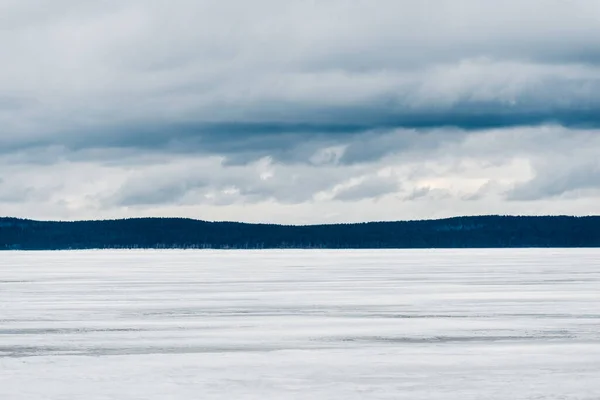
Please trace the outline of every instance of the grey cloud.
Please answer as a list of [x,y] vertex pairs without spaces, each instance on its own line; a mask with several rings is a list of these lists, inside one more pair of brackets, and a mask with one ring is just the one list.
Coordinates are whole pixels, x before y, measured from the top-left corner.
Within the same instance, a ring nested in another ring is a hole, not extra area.
[[[70,0],[58,0],[51,9],[38,2],[9,3],[3,11],[8,23],[0,35],[0,44],[11,61],[0,66],[0,92],[33,100],[20,104],[13,114],[1,116],[0,151],[62,145],[67,151],[95,148],[127,148],[167,153],[225,154],[231,164],[247,163],[267,155],[283,161],[305,160],[311,151],[296,150],[307,142],[318,141],[342,143],[357,135],[374,138],[373,132],[401,128],[417,130],[453,126],[465,130],[541,124],[553,122],[567,126],[600,126],[600,82],[598,10],[587,1],[510,1],[494,4],[472,0],[460,3],[441,0],[432,5],[421,1],[380,1],[376,7],[367,1],[285,2],[262,0],[253,2],[176,0],[167,6],[161,1],[108,1],[92,5]],[[533,11],[543,5],[544,13]],[[380,152],[370,150],[375,158]]]
[[0,112],[13,112],[22,108],[23,108],[32,103],[32,101],[26,98],[13,96],[4,96],[0,95]]
[[[373,1],[185,0],[137,0],[90,2],[59,0],[8,1],[0,5],[0,44],[5,62],[0,64],[0,156],[5,198],[45,201],[52,196],[61,201],[65,216],[72,210],[89,215],[95,203],[105,212],[126,207],[140,209],[197,204],[250,206],[266,202],[288,205],[317,204],[317,196],[358,177],[375,176],[382,168],[400,167],[407,208],[446,198],[448,181],[474,180],[451,192],[455,198],[472,204],[499,198],[505,208],[521,206],[505,199],[552,199],[597,187],[600,110],[600,9],[590,0],[557,0],[457,1],[387,0]],[[30,191],[10,180],[4,169],[37,171],[37,176],[83,165],[98,174],[84,179],[74,172],[67,186],[45,194],[43,180],[32,180]],[[393,183],[367,181],[337,194],[340,208],[358,199],[394,191]],[[501,194],[526,171],[530,161],[536,177]],[[269,160],[272,176],[260,176],[263,160]],[[490,165],[506,171],[500,176],[486,176]],[[498,185],[481,187],[484,181],[495,181]],[[471,194],[467,192],[478,185],[481,189]]]
[[12,187],[5,183],[3,179],[0,178],[0,203],[17,202],[22,201],[28,197],[30,189],[21,187],[19,188]]
[[26,182],[16,182],[13,180],[0,178],[0,203],[22,203],[28,201],[39,201],[47,198],[51,193],[55,192],[58,188],[57,186],[35,187],[37,186],[27,184]]
[[[318,147],[308,162],[287,163],[268,157],[242,165],[227,163],[224,157],[184,153],[167,155],[153,152],[117,153],[112,161],[109,149],[97,149],[101,154],[90,154],[91,149],[81,149],[76,158],[58,148],[48,153],[31,154],[44,162],[29,164],[25,153],[22,158],[18,153],[0,157],[3,182],[0,186],[0,193],[14,198],[19,189],[33,188],[14,201],[1,203],[4,214],[48,218],[110,218],[137,215],[180,215],[210,219],[217,218],[280,222],[321,222],[323,214],[330,221],[413,218],[475,213],[593,213],[597,208],[598,179],[596,171],[600,138],[597,131],[575,131],[557,127],[529,128],[470,132],[448,131],[448,140],[443,137],[445,130],[433,131],[427,140],[421,131],[415,132],[414,141],[368,161],[340,162],[344,148],[361,139],[361,135],[348,136],[335,143],[325,140],[306,143],[306,156]],[[538,196],[539,200],[525,201],[507,201],[505,191],[520,180],[519,190],[528,190],[527,197]],[[550,184],[566,185],[574,182],[578,188],[551,197],[540,195]],[[377,199],[379,206],[355,207],[359,199]],[[63,160],[57,165],[49,161],[55,155]],[[395,178],[374,178],[382,174],[391,175]],[[393,181],[402,183],[400,190],[394,186]]]
[[413,190],[407,195],[403,197],[403,201],[413,201],[423,199],[428,199],[439,200],[451,198],[451,195],[448,190],[444,189],[436,188],[432,188],[428,186],[424,186],[422,187],[418,187]]
[[187,201],[199,204],[205,203],[228,204],[243,202],[252,203],[272,200],[286,204],[297,204],[309,201],[319,192],[333,188],[337,184],[353,176],[355,169],[345,170],[333,167],[322,167],[304,166],[290,167],[272,164],[264,160],[262,170],[260,165],[234,166],[216,163],[196,163],[189,161],[174,167],[168,165],[139,173],[129,179],[114,193],[101,199],[105,207],[122,206],[134,206],[154,204],[182,204]]
[[460,198],[465,201],[477,201],[483,199],[487,195],[493,192],[501,186],[497,182],[492,180],[488,180],[485,184],[481,185],[477,190],[471,193],[467,193]]
[[397,177],[393,176],[391,177],[369,177],[357,184],[342,189],[337,192],[334,197],[335,200],[346,201],[355,201],[365,199],[369,199],[378,198],[385,195],[397,192],[401,188]]
[[128,206],[143,206],[176,203],[189,191],[205,188],[207,184],[201,180],[189,181],[179,181],[176,177],[172,177],[172,182],[156,182],[156,180],[127,182],[121,189],[116,196],[113,196],[110,200],[113,205]]
[[517,185],[506,193],[506,198],[511,201],[532,201],[560,196],[577,190],[594,189],[600,189],[600,159],[587,164],[581,164],[574,160],[576,165],[563,164],[553,165],[546,165],[542,168],[538,168],[536,175],[532,180]]
[[386,131],[372,132],[355,137],[346,148],[342,156],[340,162],[348,164],[373,161],[378,160],[387,155],[396,153],[417,152],[430,152],[441,147],[450,142],[460,142],[469,134],[464,131],[455,131],[451,130],[437,131],[395,130],[391,131]]
[[[358,176],[373,176],[376,170],[386,165],[410,165],[402,173],[402,180],[410,183],[458,175],[463,176],[474,173],[474,164],[483,171],[476,174],[485,176],[485,168],[501,168],[515,158],[531,159],[538,163],[539,177],[514,189],[507,198],[524,197],[545,186],[540,183],[545,170],[551,171],[548,176],[557,175],[550,161],[565,153],[573,156],[560,159],[559,168],[572,169],[573,159],[588,160],[587,165],[594,165],[600,143],[600,136],[594,131],[569,131],[555,126],[544,130],[530,128],[513,131],[495,130],[473,133],[453,130],[380,132],[339,137],[340,143],[327,137],[309,140],[299,144],[298,154],[294,154],[294,147],[287,148],[286,163],[264,154],[275,153],[277,147],[269,148],[269,143],[248,146],[253,155],[243,163],[232,163],[226,159],[217,158],[206,162],[189,154],[174,158],[150,157],[124,164],[110,163],[104,165],[125,166],[139,171],[126,180],[114,193],[102,196],[100,200],[106,210],[112,207],[136,207],[191,204],[253,204],[268,201],[274,201],[283,204],[298,204],[315,201],[315,194],[328,191]],[[333,198],[345,201],[353,201],[363,198],[375,198],[398,189],[392,181],[381,178],[339,191]],[[506,186],[495,182],[493,177],[487,176],[489,183],[472,192],[463,190],[455,195],[462,200],[475,202],[503,191]],[[422,184],[403,196],[406,201],[447,199],[450,194],[446,189],[432,187]],[[321,149],[327,155],[329,145],[343,143],[338,156],[329,154],[324,158],[325,162],[310,163],[310,159]],[[261,154],[269,176],[263,177],[253,158]],[[593,185],[594,175],[590,174],[574,180],[570,178],[566,181],[579,185],[588,185],[585,180],[590,179]],[[461,164],[462,160],[476,160],[472,163]],[[262,153],[261,145],[270,150]],[[237,155],[244,154],[241,146]],[[294,164],[291,160],[304,160]],[[76,162],[86,158],[82,155]],[[284,142],[288,147],[292,142]]]

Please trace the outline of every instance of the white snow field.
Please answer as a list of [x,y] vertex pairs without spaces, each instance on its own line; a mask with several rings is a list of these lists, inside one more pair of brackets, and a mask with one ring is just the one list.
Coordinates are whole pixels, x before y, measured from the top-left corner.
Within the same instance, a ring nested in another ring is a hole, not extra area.
[[200,399],[442,399],[447,400],[600,399],[600,249],[525,249],[521,250],[377,250],[353,251],[289,250],[267,251],[126,251],[0,252],[0,400]]

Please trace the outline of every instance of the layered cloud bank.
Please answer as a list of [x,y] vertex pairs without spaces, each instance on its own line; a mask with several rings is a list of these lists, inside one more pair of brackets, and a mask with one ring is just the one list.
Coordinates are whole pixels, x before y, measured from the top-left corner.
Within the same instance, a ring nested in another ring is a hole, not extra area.
[[600,5],[591,1],[369,1],[172,1],[107,1],[90,4],[61,0],[50,3],[5,1],[0,7],[3,29],[0,36],[5,61],[0,67],[0,214],[36,218],[69,219],[156,215],[235,220],[303,223],[441,217],[462,214],[598,214],[600,191]]

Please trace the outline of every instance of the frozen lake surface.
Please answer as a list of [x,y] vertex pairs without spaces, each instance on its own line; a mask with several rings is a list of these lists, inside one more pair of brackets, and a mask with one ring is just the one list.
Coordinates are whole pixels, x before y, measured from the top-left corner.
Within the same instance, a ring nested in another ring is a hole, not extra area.
[[516,250],[228,251],[134,251],[0,252],[0,400],[199,399],[432,399],[471,400],[561,399],[600,400],[600,249],[526,249]]

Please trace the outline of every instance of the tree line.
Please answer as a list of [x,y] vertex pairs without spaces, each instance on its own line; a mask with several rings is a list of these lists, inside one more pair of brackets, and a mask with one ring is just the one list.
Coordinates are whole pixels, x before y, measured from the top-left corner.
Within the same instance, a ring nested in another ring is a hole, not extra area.
[[115,220],[85,221],[40,221],[12,218],[0,218],[0,250],[47,250],[125,248],[199,248],[232,249],[303,248],[480,248],[541,247],[600,247],[600,216],[581,217],[559,216],[476,216],[432,220],[316,225],[300,226],[227,222],[212,222],[180,218],[138,218]]

